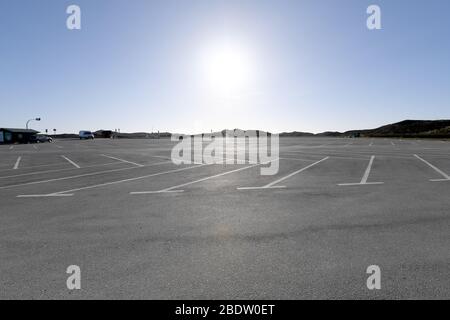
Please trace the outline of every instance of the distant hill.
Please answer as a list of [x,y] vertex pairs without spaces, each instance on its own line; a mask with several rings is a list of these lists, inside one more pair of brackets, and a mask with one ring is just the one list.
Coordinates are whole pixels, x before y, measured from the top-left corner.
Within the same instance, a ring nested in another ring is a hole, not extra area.
[[339,132],[332,132],[328,131],[326,132],[320,133],[315,135],[315,136],[324,137],[333,137],[340,136],[343,134]]
[[114,137],[121,139],[147,139],[165,138],[169,138],[171,137],[171,133],[166,132],[156,133],[136,132],[138,133],[114,133]]
[[[383,126],[375,129],[353,130],[342,132],[335,132],[329,131],[316,134],[305,132],[282,132],[279,137],[385,137],[416,138],[450,138],[450,120],[406,120],[400,122]],[[95,136],[99,138],[108,136],[107,132],[113,133],[115,138],[130,139],[146,139],[169,138],[173,135],[169,132],[153,133],[141,132],[133,133],[116,133],[106,130],[100,130],[95,132]],[[264,131],[258,130],[249,130],[235,129],[233,130],[224,130],[216,132],[210,134],[214,136],[221,136],[225,137],[242,136],[251,132],[264,134]],[[52,136],[58,138],[78,138],[78,134],[60,134]]]
[[450,125],[450,120],[406,120],[401,122],[387,125],[376,129],[370,130],[360,130],[361,135],[364,135],[372,137],[428,137],[445,138],[450,137],[449,133]]
[[352,130],[344,132],[326,132],[315,134],[301,133],[304,135],[296,135],[296,132],[286,133],[279,134],[283,137],[302,136],[306,136],[310,135],[320,137],[353,137],[357,136],[366,137],[385,137],[418,138],[450,138],[450,120],[407,120],[396,123],[387,125],[374,129],[356,130]]
[[287,137],[310,137],[315,135],[313,133],[303,132],[299,132],[295,131],[293,132],[285,132],[280,134],[280,136]]

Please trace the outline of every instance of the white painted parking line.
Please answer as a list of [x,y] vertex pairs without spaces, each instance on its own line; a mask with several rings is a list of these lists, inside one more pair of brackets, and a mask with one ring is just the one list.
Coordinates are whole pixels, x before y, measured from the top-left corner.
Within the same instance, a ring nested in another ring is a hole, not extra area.
[[442,181],[450,181],[450,176],[449,176],[444,172],[438,168],[427,161],[420,157],[416,154],[414,154],[415,157],[420,160],[426,164],[431,168],[444,177],[444,179],[431,179],[429,180],[435,182]]
[[376,156],[372,156],[370,159],[369,164],[362,178],[360,183],[347,183],[337,184],[340,186],[346,186],[365,185],[377,185],[384,184],[384,182],[367,182],[375,157]]
[[278,159],[283,160],[290,160],[295,161],[308,162],[312,161],[311,159],[299,158],[285,157],[281,157]]
[[9,150],[12,150],[14,147],[15,146],[11,146],[10,145]]
[[368,178],[370,174],[371,168],[373,164],[373,162],[375,158],[375,156],[372,156],[369,162],[369,164],[361,181],[361,184],[363,184],[367,183]]
[[[35,175],[50,173],[61,172],[68,171],[72,171],[76,169],[72,168],[59,169],[40,171],[33,172],[14,175],[4,176],[0,176],[0,179],[4,179],[11,178]],[[81,169],[93,168],[96,167],[109,166],[121,164],[120,162],[112,162],[114,163],[109,163],[96,165],[86,166]],[[22,169],[24,168],[23,166]]]
[[15,163],[14,168],[13,166],[13,170],[17,170],[19,167],[21,159],[20,155]]
[[[9,189],[17,187],[46,183],[58,181],[68,180],[73,179],[85,177],[99,175],[107,173],[111,173],[130,170],[132,169],[136,169],[136,167],[128,167],[126,168],[114,169],[110,170],[106,170],[102,171],[83,174],[58,178],[36,181],[28,182],[19,184],[0,187],[0,191],[2,189]],[[160,162],[145,166],[146,167],[154,166],[159,165],[170,163],[171,162],[165,161],[167,162]]]
[[119,161],[126,163],[132,164],[136,166],[141,167],[144,165],[140,164],[126,160],[115,157],[110,156],[102,154],[100,155],[104,157],[105,157]]
[[34,198],[57,197],[70,197],[74,195],[72,194],[52,194],[40,195],[36,194],[38,195],[20,195],[16,197],[19,198]]
[[109,182],[100,184],[83,187],[74,189],[57,192],[49,194],[35,195],[18,195],[17,198],[29,198],[48,197],[69,196],[73,196],[73,192],[85,190],[102,187],[112,185],[128,182],[145,179],[146,178],[163,175],[178,172],[192,169],[204,166],[206,166],[205,164],[200,165],[172,170],[142,176],[126,179]]
[[[331,155],[330,157],[338,159],[357,160],[366,161],[367,159],[366,155],[364,154],[360,154],[356,153],[354,154],[361,157],[357,158],[359,157],[344,156],[340,156],[339,154],[343,154],[348,155],[348,153],[333,153],[332,157]],[[324,156],[324,154],[318,153],[308,153],[291,151],[289,152],[284,152],[284,154],[293,154],[297,155],[299,153],[303,154],[307,156]],[[306,161],[314,161],[310,159],[309,159]],[[280,159],[284,159],[282,158],[280,157]]]
[[[52,163],[43,165],[31,166],[21,166],[20,169],[32,169],[46,167],[51,167],[64,165],[65,167],[66,163],[63,163],[59,162],[57,163]],[[14,170],[11,168],[9,169],[1,169],[0,172],[10,171]],[[117,161],[116,163],[118,163]]]
[[276,189],[285,188],[285,186],[275,186],[279,183],[291,177],[308,169],[330,158],[326,157],[322,159],[307,166],[288,175],[264,186],[260,187],[240,187],[236,189],[239,190],[249,190],[268,189]]
[[65,156],[63,154],[61,157],[67,161],[75,167],[79,169],[80,169],[80,166]]
[[354,144],[353,143],[352,141],[351,143],[349,143],[345,145],[343,146],[346,147],[347,147]]
[[148,191],[134,192],[130,192],[131,195],[151,194],[162,193],[169,193],[173,192],[180,193],[185,191],[183,190],[177,190],[177,189],[190,185],[208,180],[226,175],[237,172],[252,168],[261,165],[259,164],[255,164],[250,166],[249,166],[229,171],[200,179],[186,183],[182,184],[156,191]]
[[395,143],[391,141],[391,144],[394,146],[397,144],[393,144]]
[[64,147],[54,144],[57,148],[62,149]]
[[166,156],[149,155],[150,157],[163,159],[167,160],[171,160],[171,158]]
[[38,148],[34,145],[33,144],[33,148],[37,150]]

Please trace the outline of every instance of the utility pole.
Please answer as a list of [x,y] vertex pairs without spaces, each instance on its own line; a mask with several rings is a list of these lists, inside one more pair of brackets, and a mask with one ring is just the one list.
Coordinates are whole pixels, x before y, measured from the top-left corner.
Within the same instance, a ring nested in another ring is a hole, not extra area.
[[30,128],[29,127],[29,122],[34,121],[41,121],[41,118],[33,118],[35,119],[31,119],[26,122],[26,129]]

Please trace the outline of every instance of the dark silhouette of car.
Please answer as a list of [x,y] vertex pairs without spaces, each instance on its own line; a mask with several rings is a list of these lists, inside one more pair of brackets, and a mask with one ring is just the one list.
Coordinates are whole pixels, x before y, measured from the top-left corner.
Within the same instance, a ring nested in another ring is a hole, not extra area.
[[81,131],[80,130],[79,135],[80,140],[86,139],[87,140],[89,139],[94,140],[94,134],[90,131]]
[[36,138],[36,142],[38,143],[42,143],[49,142],[49,143],[53,142],[53,138],[45,135],[37,135]]

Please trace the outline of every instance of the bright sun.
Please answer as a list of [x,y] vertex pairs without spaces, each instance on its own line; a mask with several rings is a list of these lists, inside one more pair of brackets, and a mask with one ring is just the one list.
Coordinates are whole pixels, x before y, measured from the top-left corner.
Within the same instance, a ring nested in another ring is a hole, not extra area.
[[245,88],[250,80],[250,60],[244,50],[236,46],[225,45],[223,46],[218,46],[207,51],[203,59],[206,79],[210,88],[216,92],[216,93],[228,95],[237,93]]

